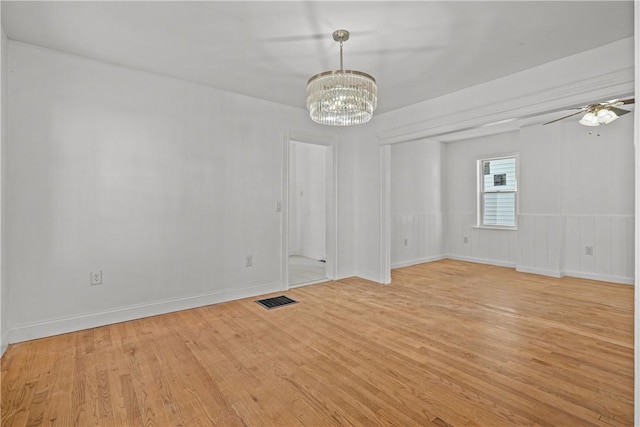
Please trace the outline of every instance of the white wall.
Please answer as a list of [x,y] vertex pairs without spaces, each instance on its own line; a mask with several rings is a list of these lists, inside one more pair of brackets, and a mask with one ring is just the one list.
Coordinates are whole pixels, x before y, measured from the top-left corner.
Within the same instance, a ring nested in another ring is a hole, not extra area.
[[444,233],[444,248],[446,256],[453,258],[515,267],[516,255],[517,232],[510,230],[493,230],[477,228],[476,208],[477,200],[477,170],[476,163],[478,159],[517,153],[520,145],[517,132],[510,132],[474,139],[448,143],[444,145],[443,164]]
[[[369,274],[369,278],[383,277],[383,253],[391,250],[391,245],[386,247],[380,215],[387,207],[381,201],[381,182],[386,173],[381,159],[379,146],[429,138],[436,139],[442,135],[515,117],[527,117],[570,105],[581,105],[592,101],[630,93],[634,84],[634,42],[630,38],[555,61],[499,79],[383,114],[375,116],[371,122],[373,128],[364,128],[358,139],[357,191],[358,203],[357,255],[358,275]],[[516,233],[504,231],[499,235],[491,230],[469,229],[468,224],[475,222],[475,184],[464,194],[445,202],[444,235],[445,251],[459,257],[515,266],[522,255],[518,250]],[[517,129],[510,137],[513,141],[494,148],[484,147],[487,153],[518,146]],[[470,233],[468,246],[462,244],[465,231]],[[450,172],[445,168],[442,179]],[[365,214],[370,214],[365,220],[360,217]],[[557,259],[563,259],[563,250]],[[444,148],[447,153],[455,149]]]
[[[277,200],[282,200],[283,130],[294,128],[311,134],[335,131],[312,123],[305,111],[160,76],[126,69],[10,41],[9,119],[7,180],[6,245],[10,292],[8,320],[11,342],[282,289],[281,214],[275,210]],[[355,179],[348,172],[354,151],[346,141],[337,148],[343,174],[345,185],[337,185],[340,201],[354,199]],[[355,271],[355,259],[340,256],[352,249],[354,234],[338,234],[338,272]],[[104,284],[89,287],[89,272],[102,268]],[[338,221],[341,230],[353,224],[349,209]],[[253,254],[253,267],[244,267],[247,254]]]
[[[627,283],[634,283],[634,263],[635,259],[634,240],[634,173],[633,114],[626,114],[610,125],[598,127],[591,136],[586,128],[573,121],[564,123],[558,131],[563,133],[560,139],[563,143],[562,166],[559,172],[563,174],[561,180],[563,187],[561,198],[564,223],[564,273],[568,275]],[[593,256],[585,255],[585,245],[593,248]]]
[[391,204],[390,217],[391,247],[391,264],[393,268],[421,263],[443,257],[442,241],[443,233],[442,223],[441,164],[442,143],[434,140],[423,140],[398,144],[394,144],[391,148],[390,196]]
[[350,131],[357,148],[356,193],[356,205],[355,209],[356,223],[356,254],[357,276],[377,282],[382,282],[380,257],[381,241],[380,203],[381,197],[380,190],[381,186],[379,146],[371,122]]
[[[448,257],[515,267],[520,271],[557,276],[566,275],[633,284],[634,259],[633,236],[634,171],[633,156],[633,120],[630,114],[609,125],[598,128],[589,136],[589,129],[571,120],[546,126],[536,125],[523,128],[519,131],[499,134],[446,144],[444,149],[445,251]],[[517,231],[482,229],[476,228],[476,159],[512,153],[519,153],[519,211]],[[585,255],[585,246],[593,247],[593,255]]]
[[1,7],[0,9],[0,31],[1,35],[0,58],[0,157],[0,266],[0,355],[2,355],[6,349],[8,344],[8,324],[7,320],[8,310],[8,288],[6,278],[6,264],[5,259],[6,255],[4,234],[6,215],[6,181],[5,177],[6,171],[6,161],[7,121],[7,93],[8,73],[7,38],[2,26]]
[[340,129],[339,134],[343,143],[338,148],[338,154],[336,160],[338,186],[337,191],[337,208],[339,219],[337,227],[338,245],[337,249],[339,262],[337,266],[337,279],[351,277],[357,275],[357,247],[358,243],[357,236],[357,158],[358,148],[351,129]]
[[292,142],[290,148],[290,235],[290,254],[299,255],[318,260],[326,260],[326,233],[327,159],[327,148],[320,145]]

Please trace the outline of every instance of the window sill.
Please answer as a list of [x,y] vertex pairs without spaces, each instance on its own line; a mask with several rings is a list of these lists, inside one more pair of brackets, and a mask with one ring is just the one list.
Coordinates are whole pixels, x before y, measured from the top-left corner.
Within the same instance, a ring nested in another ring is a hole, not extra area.
[[517,226],[510,227],[508,226],[495,226],[479,225],[475,225],[470,228],[475,229],[480,229],[493,230],[512,231],[516,231],[518,230]]

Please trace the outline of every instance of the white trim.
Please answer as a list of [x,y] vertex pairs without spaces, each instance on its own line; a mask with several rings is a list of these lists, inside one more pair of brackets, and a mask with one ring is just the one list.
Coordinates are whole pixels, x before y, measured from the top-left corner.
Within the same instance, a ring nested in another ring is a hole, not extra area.
[[326,216],[327,226],[326,251],[326,264],[325,273],[328,279],[335,280],[337,276],[339,251],[338,250],[338,233],[339,215],[338,206],[339,202],[338,191],[338,182],[339,178],[338,173],[338,163],[339,159],[338,154],[338,149],[332,138],[331,140],[332,145],[328,145],[327,157],[329,155],[327,167],[327,212]]
[[8,347],[8,332],[6,332],[1,336],[0,340],[1,344],[0,349],[0,357],[2,357],[6,351]]
[[[567,218],[578,218],[582,217],[599,218],[605,218],[609,217],[614,218],[634,218],[634,214],[560,214],[556,216],[561,216]],[[542,215],[534,214],[530,214],[530,216],[544,216]]]
[[288,290],[289,276],[288,271],[289,255],[291,255],[292,248],[289,247],[289,180],[290,156],[289,152],[290,130],[284,130],[282,136],[282,147],[283,163],[281,176],[282,178],[281,231],[281,282],[281,289],[284,291]]
[[634,69],[631,67],[555,87],[549,88],[524,95],[520,94],[512,98],[493,102],[485,105],[481,108],[471,108],[441,116],[434,120],[426,120],[392,129],[386,130],[378,133],[379,143],[383,145],[435,137],[455,132],[472,129],[487,123],[491,123],[515,117],[524,118],[561,110],[570,105],[577,105],[589,103],[595,99],[605,98],[616,94],[623,95],[633,92],[634,76]]
[[391,240],[390,223],[391,219],[390,206],[391,156],[391,145],[380,146],[379,152],[380,168],[380,276],[379,281],[383,284],[391,284]]
[[422,258],[410,260],[398,262],[391,264],[391,268],[394,269],[406,267],[420,264],[432,262],[442,260],[446,258],[444,255],[438,255]]
[[[635,257],[635,283],[640,285],[640,262],[638,262],[638,256],[640,256],[640,108],[635,108],[634,113],[634,134],[635,156]],[[640,286],[635,286],[634,293],[634,370],[635,374],[634,379],[634,425],[640,425]],[[638,50],[640,46],[640,0],[634,0],[634,16],[635,72],[635,99],[640,98],[640,54]]]
[[134,305],[103,311],[73,316],[57,318],[44,321],[21,325],[10,329],[8,334],[10,343],[20,342],[92,328],[117,323],[184,310],[277,292],[281,290],[281,282],[272,283],[189,296]]
[[326,253],[325,258],[326,264],[325,273],[329,281],[337,278],[338,264],[338,156],[335,138],[329,135],[315,134],[309,132],[290,129],[282,130],[283,146],[282,191],[281,250],[281,268],[282,288],[283,292],[289,289],[289,283],[288,264],[290,251],[289,244],[289,191],[290,145],[292,141],[323,146],[327,148],[327,204],[326,227]]
[[[471,228],[488,229],[518,231],[519,191],[520,171],[519,152],[515,152],[476,159],[476,165],[477,169],[476,173],[477,185],[476,220],[476,224]],[[515,161],[515,175],[516,181],[515,190],[511,191],[497,192],[490,192],[484,191],[484,162],[498,160],[511,159],[512,157]],[[496,225],[484,224],[484,200],[483,195],[489,193],[514,193],[514,226],[502,225]]]
[[632,277],[614,276],[604,275],[593,273],[588,273],[570,270],[565,270],[565,275],[568,276],[578,278],[600,281],[617,283],[630,285],[634,285],[634,278]]
[[521,266],[517,266],[515,271],[524,273],[541,275],[559,278],[566,276],[565,272],[553,270],[542,269],[533,267]]
[[[471,227],[472,229],[489,230],[493,230],[512,231],[517,232],[519,227],[515,226],[501,226],[479,225],[472,225]],[[516,217],[518,216],[517,214]]]
[[442,259],[450,259],[454,260],[470,262],[475,263],[485,264],[503,267],[509,267],[515,269],[517,263],[513,262],[495,260],[466,256],[462,256],[450,254],[446,254]]
[[306,286],[311,285],[329,282],[332,281],[326,278],[323,278],[318,280],[314,280],[307,282],[298,283],[298,284],[289,285],[289,288],[292,289]]

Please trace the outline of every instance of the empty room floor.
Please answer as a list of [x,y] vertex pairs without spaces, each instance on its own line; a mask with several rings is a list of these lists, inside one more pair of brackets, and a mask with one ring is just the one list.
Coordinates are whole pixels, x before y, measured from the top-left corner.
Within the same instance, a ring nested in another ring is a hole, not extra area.
[[324,279],[326,280],[326,263],[321,261],[298,255],[291,255],[289,258],[289,286],[298,286],[310,283],[314,283]]
[[2,359],[1,410],[2,426],[42,425],[165,425],[284,426],[304,425],[499,426],[527,425],[586,426],[633,426],[633,286],[570,278],[559,279],[516,272],[508,268],[445,260],[394,270],[390,287],[354,278],[298,288],[285,292],[299,303],[266,311],[251,298],[11,345]]

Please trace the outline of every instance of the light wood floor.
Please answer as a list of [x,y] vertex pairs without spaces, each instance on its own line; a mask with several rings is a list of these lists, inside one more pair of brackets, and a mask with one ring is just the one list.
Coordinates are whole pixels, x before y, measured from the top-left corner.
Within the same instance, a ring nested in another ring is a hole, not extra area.
[[66,425],[157,426],[269,425],[284,426],[376,425],[581,426],[633,425],[633,287],[571,278],[558,279],[519,273],[511,269],[446,260],[395,270],[391,287],[354,278],[296,289],[285,293],[300,303],[268,311],[247,299],[12,345],[2,359],[1,410],[2,426]]

